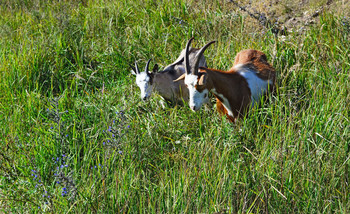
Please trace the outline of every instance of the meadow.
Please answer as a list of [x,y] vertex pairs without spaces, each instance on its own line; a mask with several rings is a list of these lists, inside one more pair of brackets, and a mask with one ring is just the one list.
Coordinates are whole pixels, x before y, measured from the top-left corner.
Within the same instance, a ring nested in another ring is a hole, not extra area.
[[[170,1],[155,0],[135,1],[88,0],[76,1],[13,0],[0,2],[0,213],[350,213],[350,207],[350,120],[350,10],[343,9],[345,1],[327,1],[336,6],[334,10],[323,9],[315,18],[314,23],[289,29],[287,35],[278,35],[230,2],[221,0],[203,1],[182,0]],[[263,51],[277,71],[276,91],[270,95],[268,101],[253,109],[244,118],[233,124],[217,113],[215,107],[206,107],[195,113],[186,106],[162,106],[161,98],[155,94],[148,103],[142,101],[129,66],[137,60],[141,69],[151,57],[151,68],[156,62],[162,68],[174,61],[191,36],[195,37],[194,46],[199,47],[212,40],[218,41],[205,52],[209,67],[227,70],[232,66],[236,52],[249,48]],[[277,1],[282,5],[273,16],[267,16],[276,27],[280,27],[287,18],[281,19],[289,14],[297,15],[287,1]],[[302,8],[311,9],[326,5],[326,1],[312,1]]]

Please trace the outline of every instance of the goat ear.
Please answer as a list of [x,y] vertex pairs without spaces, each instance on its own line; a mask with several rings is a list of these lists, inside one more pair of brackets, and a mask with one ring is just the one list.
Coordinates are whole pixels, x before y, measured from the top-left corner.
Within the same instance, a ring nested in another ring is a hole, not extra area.
[[176,82],[184,79],[186,75],[186,73],[185,73],[180,76],[180,77],[173,81],[174,82]]
[[201,73],[201,75],[198,82],[198,85],[205,85],[207,80],[207,74],[205,73]]
[[159,69],[158,64],[155,64],[152,71],[154,73],[158,72]]

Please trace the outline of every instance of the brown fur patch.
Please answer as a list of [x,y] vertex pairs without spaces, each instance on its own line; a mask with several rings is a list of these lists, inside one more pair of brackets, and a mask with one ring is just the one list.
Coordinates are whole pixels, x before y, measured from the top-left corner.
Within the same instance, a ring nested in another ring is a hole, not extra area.
[[[217,70],[217,69],[200,68],[200,73],[203,77],[205,72],[208,80],[202,81],[204,86],[197,85],[197,90],[206,88],[209,90],[215,88],[215,95],[217,102],[217,109],[220,114],[224,114],[231,122],[235,122],[236,118],[244,115],[249,109],[251,101],[251,93],[247,82],[245,78],[241,76],[238,72],[241,67],[235,67],[236,65],[241,64],[245,67],[256,71],[258,77],[264,80],[271,80],[272,84],[271,90],[272,89],[275,81],[275,69],[268,63],[266,55],[260,51],[248,49],[240,52],[236,55],[234,65],[230,70],[226,71]],[[228,115],[228,112],[223,105],[223,100],[221,96],[228,100],[233,116]]]
[[268,63],[266,55],[262,52],[257,50],[249,49],[245,50],[243,50],[236,54],[234,65],[229,71],[234,72],[236,71],[235,66],[238,64],[245,64],[245,66],[249,67],[252,69],[257,71],[257,73],[256,73],[258,77],[264,80],[271,80],[272,84],[270,88],[272,91],[275,83],[275,74],[276,72],[274,68]]
[[[247,82],[245,78],[235,71],[227,72],[222,71],[213,69],[208,69],[204,68],[199,71],[201,72],[205,72],[208,76],[206,84],[206,88],[209,90],[215,88],[216,93],[213,93],[217,99],[217,107],[219,112],[226,114],[229,120],[234,121],[234,119],[242,115],[248,110],[251,99],[251,93]],[[220,98],[219,94],[225,97],[229,102],[230,107],[234,117],[228,116],[226,109],[222,105],[223,100]]]
[[216,106],[217,110],[221,115],[225,115],[231,122],[235,122],[235,118],[234,118],[229,115],[228,114],[227,110],[225,108],[219,98],[216,98]]
[[263,52],[256,50],[250,49],[246,49],[248,50],[243,50],[238,53],[237,54],[235,58],[234,65],[240,64],[244,64],[253,61],[266,61],[267,63],[267,58],[265,54]]

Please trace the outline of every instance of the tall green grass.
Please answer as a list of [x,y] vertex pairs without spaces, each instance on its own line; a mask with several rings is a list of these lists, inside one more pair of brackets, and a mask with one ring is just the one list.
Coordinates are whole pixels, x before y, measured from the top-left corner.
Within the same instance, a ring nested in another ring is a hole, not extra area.
[[[350,111],[350,18],[323,12],[318,23],[299,33],[295,32],[279,39],[231,5],[220,1],[113,1],[51,2],[36,0],[32,1],[13,1],[0,4],[0,173],[0,211],[7,213],[83,213],[87,212],[102,213],[226,213],[348,213],[350,209],[349,173]],[[163,67],[175,60],[191,35],[196,38],[195,46],[199,47],[214,39],[219,41],[206,52],[209,67],[227,69],[232,66],[235,54],[242,49],[252,48],[264,51],[278,72],[276,92],[270,96],[268,102],[253,110],[243,119],[233,125],[216,113],[215,107],[206,107],[194,114],[187,106],[163,107],[159,96],[155,96],[148,102],[140,101],[139,93],[128,65],[136,60],[143,66],[149,58]]]

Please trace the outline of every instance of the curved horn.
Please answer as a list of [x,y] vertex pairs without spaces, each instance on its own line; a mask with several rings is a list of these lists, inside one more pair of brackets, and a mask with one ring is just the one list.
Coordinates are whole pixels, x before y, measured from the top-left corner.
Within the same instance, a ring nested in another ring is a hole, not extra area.
[[135,68],[132,64],[129,64],[130,68],[135,72],[136,69]]
[[198,72],[199,62],[205,50],[212,44],[216,42],[217,41],[212,41],[206,44],[206,45],[202,47],[196,55],[196,60],[194,68],[193,74],[196,74],[197,76]]
[[185,70],[187,74],[190,74],[191,72],[191,68],[189,64],[189,48],[193,39],[195,38],[193,37],[191,38],[190,38],[186,45],[185,53],[185,57],[184,61],[185,63]]
[[140,73],[137,63],[137,61],[135,61],[135,71],[138,75]]
[[145,67],[145,71],[148,75],[149,74],[149,70],[148,70],[149,68],[149,64],[151,60],[152,59],[149,59]]

